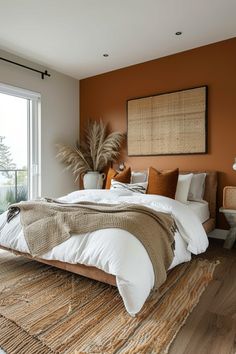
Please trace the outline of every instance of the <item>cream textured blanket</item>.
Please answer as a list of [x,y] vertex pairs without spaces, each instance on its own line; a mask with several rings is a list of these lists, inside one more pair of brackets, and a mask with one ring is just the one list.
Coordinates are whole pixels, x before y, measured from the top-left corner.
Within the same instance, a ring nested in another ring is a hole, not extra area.
[[54,202],[42,201],[23,202],[10,206],[8,213],[8,222],[16,214],[20,212],[21,222],[25,238],[31,255],[35,256],[39,256],[48,252],[54,247],[70,238],[71,233],[81,234],[94,231],[101,229],[114,228],[124,229],[134,235],[143,245],[147,251],[153,265],[155,276],[155,288],[157,288],[166,280],[166,272],[170,265],[173,259],[174,233],[176,228],[174,220],[169,214],[158,212],[144,206],[132,204],[101,204],[86,202],[75,204],[59,204]]

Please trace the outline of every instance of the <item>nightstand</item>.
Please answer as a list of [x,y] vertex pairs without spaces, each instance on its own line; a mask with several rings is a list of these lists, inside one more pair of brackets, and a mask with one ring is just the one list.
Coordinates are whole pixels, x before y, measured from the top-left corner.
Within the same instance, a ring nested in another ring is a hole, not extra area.
[[230,229],[226,239],[224,243],[224,248],[231,249],[236,239],[236,210],[232,209],[227,209],[222,207],[218,210],[224,214],[231,228]]
[[236,187],[234,186],[225,186],[223,190],[223,207],[218,210],[224,214],[231,228],[230,229],[224,244],[224,248],[231,249],[236,239]]

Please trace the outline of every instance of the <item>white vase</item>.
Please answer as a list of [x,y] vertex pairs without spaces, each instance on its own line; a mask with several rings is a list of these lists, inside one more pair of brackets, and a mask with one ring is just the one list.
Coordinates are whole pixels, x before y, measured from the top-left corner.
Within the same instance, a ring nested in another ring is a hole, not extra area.
[[104,173],[100,173],[96,171],[89,171],[84,175],[83,180],[84,189],[101,189],[103,186],[103,182],[106,176]]

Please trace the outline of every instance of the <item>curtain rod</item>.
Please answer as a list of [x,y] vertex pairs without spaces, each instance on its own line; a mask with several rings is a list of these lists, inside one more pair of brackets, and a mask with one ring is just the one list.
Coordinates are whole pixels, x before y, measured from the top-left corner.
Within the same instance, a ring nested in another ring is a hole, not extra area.
[[32,71],[36,72],[41,74],[41,78],[44,79],[44,76],[48,76],[49,78],[51,76],[46,69],[44,72],[30,67],[25,65],[21,64],[18,63],[2,57],[0,57],[0,60],[16,65]]

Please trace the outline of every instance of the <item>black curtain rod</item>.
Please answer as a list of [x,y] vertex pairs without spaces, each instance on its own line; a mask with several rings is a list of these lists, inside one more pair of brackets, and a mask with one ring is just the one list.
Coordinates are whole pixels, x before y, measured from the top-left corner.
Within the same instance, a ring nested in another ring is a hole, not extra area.
[[0,60],[16,65],[32,71],[36,72],[41,74],[41,78],[44,79],[44,76],[48,76],[49,78],[51,76],[47,71],[46,69],[44,72],[30,67],[25,65],[21,64],[18,63],[2,57],[0,57]]

